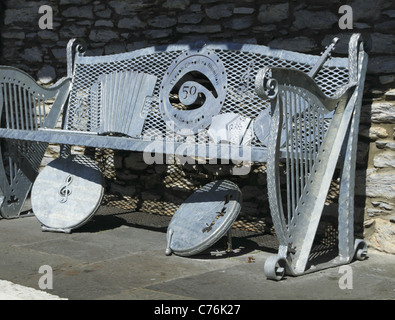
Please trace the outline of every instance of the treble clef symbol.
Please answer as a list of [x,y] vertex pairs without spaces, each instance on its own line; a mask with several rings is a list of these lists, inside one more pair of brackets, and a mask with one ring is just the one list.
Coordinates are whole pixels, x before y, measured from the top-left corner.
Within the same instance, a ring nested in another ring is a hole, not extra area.
[[253,70],[255,63],[254,65],[254,61],[251,61],[249,64],[247,69],[241,77],[242,84],[241,86],[241,90],[242,92],[246,92],[249,88],[250,86],[250,82],[252,82],[251,73]]
[[68,199],[68,198],[72,192],[70,188],[69,187],[73,180],[73,177],[70,175],[68,175],[65,180],[64,184],[60,187],[59,192],[60,197],[59,201],[62,203],[66,202]]

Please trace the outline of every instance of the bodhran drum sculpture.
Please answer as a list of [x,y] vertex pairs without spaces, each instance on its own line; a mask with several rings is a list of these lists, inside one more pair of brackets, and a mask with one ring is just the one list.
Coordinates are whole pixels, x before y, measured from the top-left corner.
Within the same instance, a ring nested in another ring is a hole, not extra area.
[[74,155],[67,158],[61,157],[51,162],[41,171],[33,185],[31,199],[33,211],[37,219],[41,222],[43,231],[52,231],[68,233],[86,223],[97,210],[101,202],[104,192],[102,173],[96,165],[93,160],[85,156],[79,155]]
[[[173,253],[182,256],[191,256],[202,252],[214,244],[230,230],[241,209],[242,195],[240,190],[237,185],[230,181],[226,180],[209,182],[196,191],[182,203],[174,215],[168,227],[167,236],[167,244],[166,255]],[[228,232],[228,245],[230,245],[230,235]]]

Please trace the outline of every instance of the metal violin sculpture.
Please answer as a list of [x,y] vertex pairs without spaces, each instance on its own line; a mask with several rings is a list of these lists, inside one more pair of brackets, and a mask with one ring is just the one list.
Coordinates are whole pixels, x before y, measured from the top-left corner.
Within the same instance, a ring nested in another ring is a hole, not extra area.
[[318,60],[311,70],[309,71],[308,75],[312,78],[314,78],[317,74],[326,60],[330,58],[333,50],[335,49],[335,47],[339,40],[336,36],[332,41],[332,43],[326,47],[325,51],[323,52]]

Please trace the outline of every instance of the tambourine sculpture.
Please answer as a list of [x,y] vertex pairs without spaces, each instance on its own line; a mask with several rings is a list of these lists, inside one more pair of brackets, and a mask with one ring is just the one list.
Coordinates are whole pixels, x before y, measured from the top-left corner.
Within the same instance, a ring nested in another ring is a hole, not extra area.
[[202,252],[218,241],[227,233],[228,237],[228,250],[231,250],[231,228],[239,213],[241,208],[242,198],[242,193],[236,184],[228,180],[212,181],[197,190],[181,204],[168,226],[167,235],[167,242],[166,255],[173,253],[182,256],[191,256]]

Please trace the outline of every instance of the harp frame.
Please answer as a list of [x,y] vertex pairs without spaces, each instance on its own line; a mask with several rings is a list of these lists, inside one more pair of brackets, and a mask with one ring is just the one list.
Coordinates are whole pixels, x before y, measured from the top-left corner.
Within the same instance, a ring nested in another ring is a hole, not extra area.
[[[298,70],[266,67],[258,72],[255,83],[256,92],[260,97],[271,101],[271,119],[268,149],[267,174],[269,203],[274,226],[279,243],[278,254],[270,257],[266,260],[264,270],[267,277],[273,280],[281,280],[286,274],[294,276],[338,265],[349,263],[355,258],[364,259],[367,253],[367,244],[362,240],[354,238],[354,196],[356,155],[360,109],[367,66],[367,55],[360,35],[356,34],[351,37],[349,51],[349,83],[340,88],[331,98],[325,95],[310,76]],[[342,162],[338,216],[338,256],[330,261],[314,266],[307,266],[313,243],[322,214],[325,202],[334,172],[339,162]],[[306,100],[311,112],[323,115],[334,112],[327,132],[317,140],[314,134],[317,128],[310,124],[316,124],[315,117],[301,117],[302,113],[306,114]],[[280,161],[286,162],[287,188],[287,211],[283,203],[280,181]],[[308,135],[301,134],[301,119],[310,126],[304,132],[312,132],[308,141]],[[282,134],[287,136],[285,146],[281,142]],[[341,154],[343,145],[347,146],[342,160]],[[305,101],[305,110],[301,106],[301,99]]]
[[[63,78],[50,87],[44,87],[38,84],[31,76],[16,68],[8,66],[0,66],[0,120],[1,126],[8,130],[26,130],[37,131],[42,128],[54,128],[66,103],[72,79]],[[18,140],[0,139],[0,215],[5,218],[16,218],[20,216],[22,208],[30,191],[32,185],[38,173],[41,162],[49,143]],[[46,101],[54,101],[50,109],[46,107]]]

